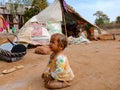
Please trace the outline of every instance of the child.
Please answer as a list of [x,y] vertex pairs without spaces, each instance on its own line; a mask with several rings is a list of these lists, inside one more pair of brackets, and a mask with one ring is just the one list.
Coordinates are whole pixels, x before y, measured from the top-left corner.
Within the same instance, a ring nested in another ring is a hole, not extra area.
[[50,60],[47,66],[47,68],[43,74],[42,73],[42,78],[43,78],[45,83],[45,87],[51,89],[58,89],[70,86],[70,81],[73,80],[74,76],[74,75],[69,64],[69,62],[66,55],[64,54],[64,50],[67,46],[67,40],[66,36],[63,35],[63,34],[55,33],[57,34],[53,34],[51,37],[50,43],[49,46],[52,52],[51,57],[50,55]]

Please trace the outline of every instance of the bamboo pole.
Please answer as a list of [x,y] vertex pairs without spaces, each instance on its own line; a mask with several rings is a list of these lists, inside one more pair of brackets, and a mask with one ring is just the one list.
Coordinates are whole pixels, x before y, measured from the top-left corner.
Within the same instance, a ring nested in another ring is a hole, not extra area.
[[63,20],[65,28],[65,32],[66,38],[68,35],[67,36],[67,31],[66,24],[65,15],[63,13]]

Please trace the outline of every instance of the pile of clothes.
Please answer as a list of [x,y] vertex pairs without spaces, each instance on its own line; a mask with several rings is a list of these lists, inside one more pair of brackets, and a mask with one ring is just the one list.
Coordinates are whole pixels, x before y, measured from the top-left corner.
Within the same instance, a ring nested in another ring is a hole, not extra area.
[[84,36],[86,35],[82,35],[76,38],[71,36],[69,37],[68,38],[68,43],[71,44],[78,44],[76,45],[86,43],[91,43],[90,40],[89,40]]

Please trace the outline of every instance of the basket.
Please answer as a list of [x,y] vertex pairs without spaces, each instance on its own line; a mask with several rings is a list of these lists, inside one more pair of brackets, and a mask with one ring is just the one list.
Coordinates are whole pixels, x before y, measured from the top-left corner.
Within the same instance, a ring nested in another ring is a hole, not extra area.
[[[4,61],[7,61],[7,62],[14,62],[15,61],[21,60],[26,55],[26,47],[24,45],[21,45],[17,43],[16,45],[12,41],[10,41],[10,39],[7,38],[8,40],[13,46],[11,50],[2,49],[2,48],[0,48],[0,59]],[[21,51],[21,46],[22,46],[23,50]],[[16,38],[17,36],[15,35]],[[15,50],[17,48],[17,50]],[[14,34],[13,34],[14,35]],[[20,47],[19,47],[20,46]],[[14,49],[14,50],[13,50]]]
[[23,57],[26,53],[27,52],[14,53],[9,52],[11,51],[4,50],[0,48],[0,59],[4,61],[11,62],[17,61],[22,59]]

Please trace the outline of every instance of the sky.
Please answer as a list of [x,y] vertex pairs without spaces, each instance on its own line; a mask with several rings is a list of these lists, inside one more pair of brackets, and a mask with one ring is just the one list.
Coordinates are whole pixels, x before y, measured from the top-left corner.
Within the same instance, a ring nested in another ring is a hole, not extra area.
[[[108,19],[109,17],[111,22],[116,20],[116,17],[119,16],[120,16],[120,0],[65,0],[67,4],[73,7],[81,16],[89,21],[94,24],[94,22],[96,18],[97,17],[92,15],[95,13],[97,12],[95,11],[101,11],[108,16]],[[54,0],[48,0],[49,3],[53,3]]]
[[[96,18],[97,17],[92,15],[95,13],[97,12],[95,11],[101,11],[109,17],[111,22],[116,20],[116,17],[119,16],[120,16],[120,0],[65,0],[67,4],[73,7],[81,16],[89,21],[94,24],[94,22]],[[54,2],[54,0],[47,0],[50,4]],[[3,0],[4,2],[9,1],[7,0]],[[0,0],[1,2],[2,0]]]

